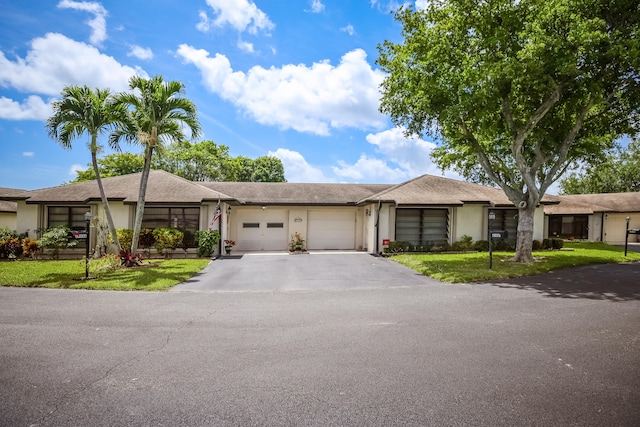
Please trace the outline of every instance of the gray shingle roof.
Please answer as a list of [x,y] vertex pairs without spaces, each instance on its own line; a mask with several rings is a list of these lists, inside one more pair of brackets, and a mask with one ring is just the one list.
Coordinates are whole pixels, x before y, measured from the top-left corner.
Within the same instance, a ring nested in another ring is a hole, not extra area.
[[512,205],[502,190],[447,178],[430,175],[423,175],[416,178],[383,191],[366,200],[360,202],[381,200],[385,201],[394,201],[400,205],[460,205],[466,203],[494,203],[498,205]]
[[[229,196],[161,170],[151,170],[149,177],[146,196],[146,203],[200,203],[207,200],[232,200]],[[101,200],[96,180],[76,183],[36,190],[23,192],[17,195],[28,203],[41,203],[50,202],[61,203],[85,203],[92,200]],[[114,177],[103,178],[103,185],[109,200],[121,200],[128,204],[137,202],[138,192],[141,173],[136,173]]]
[[[0,212],[9,213],[17,213],[17,204],[15,201],[5,200],[0,200]],[[0,187],[0,197],[9,199],[18,195],[22,194],[25,190],[9,188]]]
[[556,205],[545,206],[545,214],[549,215],[572,214],[590,214],[598,212],[640,212],[640,192],[631,192],[627,193],[610,193],[554,196],[560,203]]
[[209,188],[229,195],[244,204],[298,205],[353,205],[360,200],[391,187],[391,184],[335,184],[313,183],[270,183],[248,182],[203,182],[199,184]]

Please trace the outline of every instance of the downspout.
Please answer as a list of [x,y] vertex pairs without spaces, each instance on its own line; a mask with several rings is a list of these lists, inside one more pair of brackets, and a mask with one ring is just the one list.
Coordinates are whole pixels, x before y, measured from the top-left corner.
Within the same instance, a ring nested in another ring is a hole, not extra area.
[[375,250],[374,252],[377,256],[379,253],[379,223],[380,213],[381,203],[381,199],[379,199],[378,207],[377,208],[376,213],[376,217],[374,229],[375,229],[374,235],[375,243]]
[[604,224],[605,218],[605,214],[603,211],[601,214],[601,225],[600,242],[603,243],[604,243],[603,236],[604,238],[604,230],[605,222]]

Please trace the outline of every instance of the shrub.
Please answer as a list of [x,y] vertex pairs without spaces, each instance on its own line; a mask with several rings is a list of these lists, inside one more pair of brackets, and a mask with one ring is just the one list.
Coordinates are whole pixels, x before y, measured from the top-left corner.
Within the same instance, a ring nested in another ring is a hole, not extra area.
[[542,250],[543,248],[543,244],[538,240],[533,240],[532,245],[532,250],[537,251]]
[[71,248],[77,246],[77,241],[74,239],[69,240],[68,236],[70,229],[66,226],[60,226],[48,229],[43,233],[41,238],[36,242],[39,246],[45,249],[51,249],[54,259],[59,259],[59,253],[60,249]]
[[196,231],[196,236],[198,244],[198,249],[197,253],[198,257],[211,257],[213,253],[215,247],[219,242],[221,237],[218,230],[204,230],[202,231]]
[[543,249],[552,249],[553,247],[552,243],[552,239],[548,238],[544,238],[542,242]]
[[457,251],[468,251],[472,249],[473,247],[473,241],[472,237],[467,235],[463,235],[460,240],[454,242],[452,246],[451,245],[452,250]]
[[139,244],[143,249],[148,251],[155,243],[155,238],[153,234],[153,230],[148,228],[145,228],[141,230],[139,238]]
[[35,259],[37,256],[38,251],[39,253],[40,248],[37,241],[33,239],[27,237],[23,239],[22,243],[23,249],[23,253],[24,255]]
[[131,247],[133,235],[133,229],[117,228],[116,231],[117,236],[123,251],[129,250]]
[[119,256],[121,263],[121,267],[136,267],[142,264],[142,256],[139,254],[135,254],[128,250],[123,249],[120,253]]
[[475,242],[474,241],[473,248],[474,250],[482,252],[488,251],[489,247],[488,249],[489,244],[487,240],[479,240]]
[[184,233],[178,229],[174,228],[162,227],[153,230],[153,236],[155,239],[155,247],[158,252],[162,254],[169,255],[164,252],[168,248],[174,250],[182,245],[182,242],[184,237]]
[[563,248],[564,243],[563,239],[556,238],[552,238],[554,239],[551,239],[553,249],[559,249]]

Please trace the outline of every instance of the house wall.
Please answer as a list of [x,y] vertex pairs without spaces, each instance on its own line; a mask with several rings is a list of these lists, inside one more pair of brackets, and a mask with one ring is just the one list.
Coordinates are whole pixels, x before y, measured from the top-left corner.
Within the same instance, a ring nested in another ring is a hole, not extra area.
[[15,230],[19,233],[23,233],[29,231],[29,237],[35,239],[37,237],[35,230],[43,226],[42,219],[39,214],[41,210],[39,205],[26,204],[23,200],[22,201],[17,202],[17,218]]
[[451,230],[452,242],[458,241],[465,235],[471,236],[473,241],[482,240],[486,240],[487,236],[486,228],[482,225],[487,223],[487,210],[483,205],[475,204],[469,204],[452,208],[450,218],[452,223],[450,224]]
[[13,212],[0,212],[0,228],[1,228],[5,227],[10,229],[11,230],[16,230],[17,224],[17,213]]

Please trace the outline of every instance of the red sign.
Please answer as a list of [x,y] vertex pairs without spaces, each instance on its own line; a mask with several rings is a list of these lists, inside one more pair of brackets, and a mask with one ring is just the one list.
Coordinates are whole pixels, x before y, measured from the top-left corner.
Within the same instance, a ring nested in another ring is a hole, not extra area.
[[390,242],[390,239],[383,239],[382,241],[382,245],[385,246],[389,246]]
[[87,237],[87,233],[84,231],[72,231],[72,234],[75,239],[86,239]]

